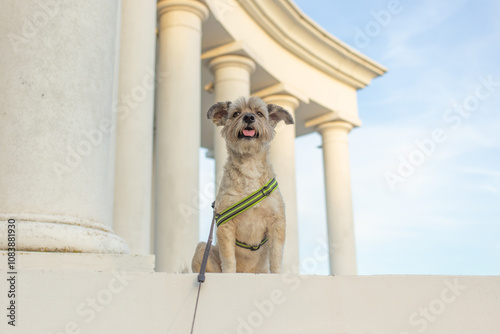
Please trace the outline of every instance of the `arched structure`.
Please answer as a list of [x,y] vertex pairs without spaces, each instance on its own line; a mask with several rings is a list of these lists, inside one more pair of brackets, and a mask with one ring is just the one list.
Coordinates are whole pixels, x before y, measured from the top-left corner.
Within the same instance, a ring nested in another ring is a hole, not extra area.
[[[199,147],[208,147],[216,161],[217,184],[226,158],[225,145],[216,129],[205,117],[205,113],[214,102],[254,95],[287,108],[295,117],[295,125],[279,130],[271,149],[271,156],[287,206],[287,238],[283,269],[297,273],[299,264],[294,139],[317,130],[323,136],[331,270],[335,274],[355,274],[356,270],[348,159],[347,132],[360,124],[356,102],[357,91],[385,72],[384,68],[333,37],[308,18],[289,0],[166,0],[138,2],[117,0],[104,4],[90,1],[74,12],[74,2],[47,2],[34,7],[27,1],[21,1],[11,8],[3,26],[11,45],[1,62],[5,114],[1,124],[9,124],[2,133],[0,152],[11,159],[0,162],[3,175],[0,182],[0,229],[5,232],[9,216],[19,219],[20,249],[34,251],[63,251],[97,253],[122,253],[145,254],[154,249],[158,271],[175,272],[187,268],[198,238],[198,195]],[[13,145],[12,141],[22,137],[26,145]],[[26,126],[41,115],[46,115],[32,127]],[[0,247],[7,247],[0,239]]]
[[[351,203],[347,130],[342,137],[332,133],[339,129],[351,129],[361,124],[357,108],[357,91],[385,72],[385,68],[356,51],[329,34],[308,18],[290,0],[209,0],[204,3],[211,14],[204,22],[205,17],[196,16],[197,24],[202,26],[196,41],[201,38],[201,61],[194,60],[199,50],[181,38],[173,39],[164,38],[165,31],[160,11],[159,42],[160,65],[164,60],[161,51],[173,43],[170,59],[180,59],[177,67],[186,66],[171,80],[186,88],[187,73],[195,67],[201,66],[201,78],[196,88],[182,94],[175,94],[174,100],[192,101],[191,93],[196,95],[200,87],[204,88],[201,93],[200,113],[189,119],[201,122],[201,145],[209,149],[216,165],[216,183],[219,182],[226,156],[226,147],[216,128],[206,120],[204,114],[214,102],[234,99],[241,96],[256,95],[267,101],[284,105],[295,117],[295,126],[285,128],[272,144],[271,156],[287,206],[287,241],[285,245],[284,267],[286,271],[297,272],[299,264],[294,141],[295,137],[317,131],[323,136],[329,236],[331,269],[332,274],[356,274],[356,264]],[[157,265],[161,270],[176,271],[181,264],[174,260],[162,261],[173,254],[185,263],[192,252],[190,243],[179,244],[179,235],[196,235],[198,215],[185,204],[192,200],[192,191],[183,198],[176,195],[170,207],[185,208],[173,222],[171,215],[156,214],[156,228],[162,230],[167,224],[178,232],[160,236],[165,245],[175,245],[175,250],[156,244]],[[163,0],[159,2],[160,9],[170,4],[176,11],[180,25],[183,15],[192,15],[202,3],[194,0]],[[185,149],[183,143],[193,136],[181,127],[175,134],[175,144],[186,150],[194,166],[197,160],[197,148]],[[157,179],[157,195],[172,187],[172,181],[181,188],[187,178],[197,180],[197,171],[191,169],[189,176],[163,182]],[[177,114],[181,111],[168,110],[157,104],[157,117],[165,113]],[[179,219],[186,220],[185,233],[179,230]],[[166,135],[173,141],[173,131],[169,134],[159,134],[160,128],[157,121],[157,137]],[[156,150],[158,162],[169,153]],[[198,110],[193,105],[192,110],[182,110],[183,114],[195,114]],[[169,94],[169,87],[165,87],[160,99]],[[164,22],[171,29],[175,19],[172,15],[170,23]],[[182,162],[169,160],[180,166]],[[189,65],[185,59],[193,59]]]
[[[0,266],[0,301],[5,309],[0,333],[189,333],[198,289],[197,274],[171,274],[187,268],[198,239],[198,163],[200,146],[211,149],[219,171],[225,158],[223,144],[204,112],[215,102],[252,94],[287,108],[295,116],[296,124],[279,130],[270,152],[287,205],[288,228],[283,275],[209,274],[202,289],[194,333],[411,333],[428,329],[430,333],[493,333],[499,326],[500,277],[404,276],[348,277],[356,272],[347,139],[349,131],[360,124],[356,100],[357,91],[386,70],[336,39],[307,18],[290,0],[17,0],[0,2]],[[331,272],[337,276],[297,276],[298,256],[294,138],[317,130],[323,139]]]

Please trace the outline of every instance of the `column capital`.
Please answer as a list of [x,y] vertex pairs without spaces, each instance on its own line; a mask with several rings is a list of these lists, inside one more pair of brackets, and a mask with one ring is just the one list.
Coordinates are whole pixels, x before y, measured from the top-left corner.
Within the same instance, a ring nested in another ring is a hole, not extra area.
[[298,98],[292,95],[288,94],[275,94],[273,95],[269,95],[261,98],[265,101],[265,103],[281,105],[285,105],[285,106],[290,108],[293,113],[300,104],[300,102]]
[[209,10],[207,6],[200,1],[196,0],[160,0],[157,5],[158,13],[158,17],[160,17],[164,14],[170,11],[187,11],[191,12],[195,14],[199,17],[202,22],[208,18],[209,14]]
[[253,73],[256,68],[256,63],[250,58],[245,56],[237,55],[222,55],[214,58],[210,60],[208,64],[209,68],[213,73],[219,69],[227,67],[238,67],[246,69],[249,73]]
[[306,94],[303,93],[299,90],[284,82],[279,82],[279,83],[269,86],[253,93],[253,95],[260,97],[264,99],[276,95],[288,95],[293,97],[309,105],[310,101]]
[[332,122],[342,122],[350,124],[352,128],[361,126],[361,121],[356,117],[358,116],[353,117],[348,113],[344,113],[337,110],[330,110],[330,111],[321,115],[308,120],[304,123],[306,128],[313,128],[317,129],[324,124]]
[[336,121],[331,121],[327,122],[317,125],[316,126],[318,132],[323,135],[326,131],[331,130],[338,130],[346,132],[344,133],[348,133],[354,128],[353,124],[343,121],[340,120]]

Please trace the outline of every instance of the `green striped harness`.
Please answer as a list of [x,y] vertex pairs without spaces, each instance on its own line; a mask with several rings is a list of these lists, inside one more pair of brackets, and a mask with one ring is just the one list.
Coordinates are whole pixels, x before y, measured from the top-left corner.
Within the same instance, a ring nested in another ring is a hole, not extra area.
[[[220,213],[215,215],[215,219],[217,227],[221,226],[231,219],[249,209],[270,195],[278,187],[278,183],[274,177],[261,188],[248,196],[239,202],[228,208]],[[260,244],[256,246],[246,244],[246,243],[236,240],[236,245],[242,248],[248,249],[252,251],[256,251],[269,240],[265,237],[260,243]]]

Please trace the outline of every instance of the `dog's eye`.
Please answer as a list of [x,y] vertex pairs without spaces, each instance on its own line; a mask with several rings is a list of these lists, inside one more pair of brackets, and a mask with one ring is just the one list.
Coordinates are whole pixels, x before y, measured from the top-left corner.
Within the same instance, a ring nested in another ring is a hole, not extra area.
[[240,114],[240,112],[235,112],[233,115],[234,118],[238,117]]
[[263,113],[261,112],[257,112],[257,115],[260,117],[264,117]]

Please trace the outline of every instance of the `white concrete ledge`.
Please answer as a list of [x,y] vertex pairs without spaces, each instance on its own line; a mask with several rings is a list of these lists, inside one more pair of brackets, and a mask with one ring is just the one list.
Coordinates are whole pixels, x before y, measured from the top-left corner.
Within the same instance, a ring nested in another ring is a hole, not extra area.
[[[358,276],[346,277],[236,274],[210,274],[202,287],[195,332],[206,334],[242,333],[275,334],[279,333],[296,334],[368,333],[377,334],[437,333],[442,334],[498,333],[500,326],[500,277],[400,276]],[[93,272],[47,271],[30,271],[17,273],[17,327],[8,326],[4,314],[0,327],[0,333],[48,333],[189,333],[197,291],[196,274]],[[7,280],[3,277],[0,281],[0,303],[6,305]]]

